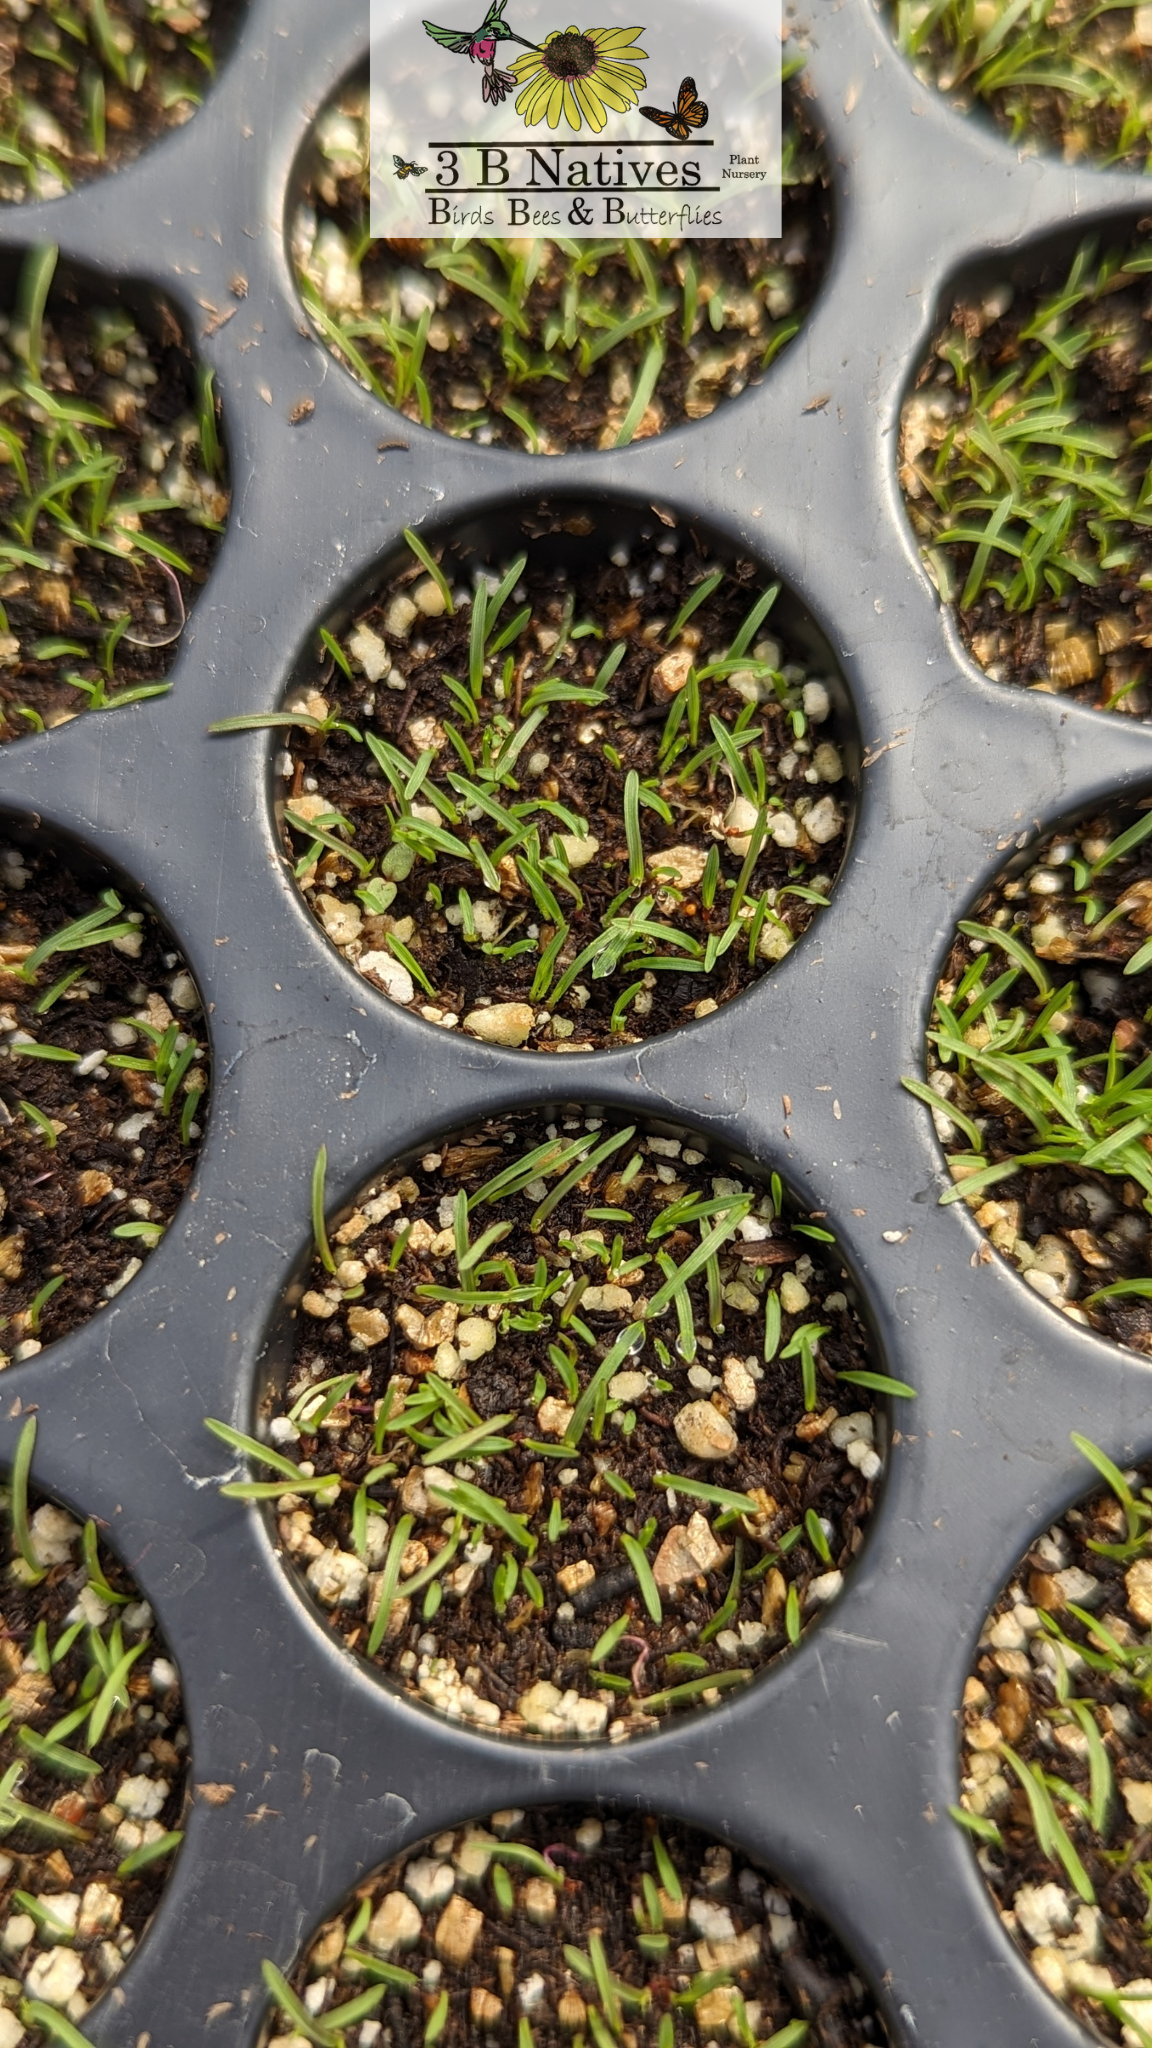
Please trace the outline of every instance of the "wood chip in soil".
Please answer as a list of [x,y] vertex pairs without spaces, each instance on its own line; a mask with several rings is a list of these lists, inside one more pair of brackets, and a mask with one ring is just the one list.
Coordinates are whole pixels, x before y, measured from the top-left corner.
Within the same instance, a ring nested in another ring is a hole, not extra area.
[[0,24],[0,204],[57,197],[70,188],[131,162],[167,131],[187,123],[211,85],[217,57],[225,51],[245,11],[245,0],[162,0],[148,7],[120,4],[67,8],[52,0],[50,5],[12,4]]
[[[170,1221],[191,1180],[207,1103],[209,1058],[196,984],[152,912],[126,891],[115,892],[75,872],[58,852],[0,843],[0,1364],[17,1363],[78,1327],[134,1277]],[[46,955],[28,980],[26,963],[46,940],[92,916],[103,921],[76,936],[93,942]]]
[[1059,152],[1067,163],[1145,169],[1152,141],[1148,91],[1152,83],[1152,21],[1141,6],[1099,9],[1092,0],[1061,0],[1059,5],[1011,15],[1011,0],[993,0],[989,7],[924,10],[913,0],[888,0],[900,48],[910,56],[917,76],[946,95],[950,104],[966,112],[976,109],[990,117],[1019,153]]
[[[964,1198],[991,1242],[1046,1302],[1127,1347],[1152,1356],[1152,1162],[1140,1126],[1150,1101],[1145,1063],[1152,1048],[1147,1020],[1152,999],[1152,958],[1129,973],[1148,944],[1152,915],[1152,812],[1120,804],[1046,837],[1012,862],[971,911],[972,922],[1005,939],[957,936],[937,988],[928,1058],[929,1084],[939,1099],[935,1121],[960,1186],[987,1166],[1005,1165],[1005,1173]],[[983,1150],[974,1153],[970,1134],[949,1117],[952,1107],[979,1125]],[[1040,1093],[1050,1084],[1072,1091],[1065,1117]],[[1114,1134],[1128,1132],[1096,1165],[1079,1160]],[[1011,1161],[1047,1149],[1048,1159],[1011,1171]],[[964,1052],[944,1064],[940,1035]],[[1018,970],[990,1006],[986,996],[1014,967]],[[1115,855],[1118,841],[1131,830],[1144,835]],[[1051,1056],[1038,1066],[1029,1058],[1047,1044]],[[1022,1109],[1019,1090],[1027,1089],[1034,1116]],[[1098,1289],[1121,1291],[1095,1300]]]
[[298,1300],[286,1388],[268,1403],[267,1439],[308,1481],[275,1504],[280,1543],[339,1639],[445,1715],[510,1735],[626,1737],[746,1682],[836,1596],[862,1538],[881,1464],[874,1397],[840,1375],[874,1368],[867,1337],[827,1227],[680,1139],[644,1135],[569,1111],[557,1124],[530,1117],[496,1121],[370,1186],[333,1234],[330,1270],[318,1254]]
[[[1147,1940],[1152,1814],[1152,1708],[1147,1689],[1152,1608],[1152,1466],[1123,1474],[1125,1501],[1107,1485],[1084,1499],[1032,1545],[987,1619],[963,1701],[960,1807],[975,1833],[974,1847],[1007,1931],[1023,1950],[1041,1982],[1090,2027],[1094,2037],[1141,2048],[1152,2036],[1152,1983]],[[1039,1804],[1055,1815],[1063,1853],[1042,1852],[1026,1777]]]
[[[814,108],[801,81],[786,91],[782,236],[774,240],[610,241],[582,244],[578,262],[549,242],[474,241],[459,250],[449,241],[368,239],[367,83],[355,84],[321,115],[291,233],[292,253],[303,299],[325,343],[370,389],[411,418],[465,440],[546,454],[648,438],[687,420],[700,419],[759,379],[801,326],[822,279],[831,244],[830,172]],[[651,399],[632,408],[644,363],[657,337],[664,345]],[[652,319],[607,347],[606,316],[622,323],[648,311]]]
[[[4,1546],[11,1557],[0,1598],[0,1975],[0,2015],[19,2014],[25,2000],[56,2008],[83,2030],[87,2010],[117,1978],[152,1918],[171,1869],[186,1804],[189,1751],[178,1675],[147,1603],[117,1559],[100,1544],[93,1575],[78,1520],[35,1494],[30,1500],[30,1547],[39,1570],[30,1570],[17,1546],[8,1492],[3,1497]],[[59,2038],[25,2014],[29,2032],[11,2037],[31,2044]],[[113,1697],[103,1676],[127,1656],[132,1658]]]
[[[503,1811],[418,1845],[362,1883],[338,1915],[324,1925],[290,1978],[293,1993],[315,2020],[359,1999],[373,2005],[375,2020],[361,2027],[360,2042],[417,2048],[438,2014],[444,2048],[463,2048],[481,2028],[496,2047],[559,2048],[565,2041],[624,2042],[639,2048],[690,2048],[713,2037],[812,2048],[858,2048],[888,2039],[875,1999],[830,1928],[744,1855],[672,1820],[559,1808]],[[269,2026],[268,2048],[295,2048],[294,2015],[286,2011]]]
[[162,694],[179,651],[185,619],[211,570],[230,501],[213,387],[198,368],[179,322],[162,302],[143,326],[112,289],[95,295],[58,271],[44,320],[30,338],[23,314],[42,262],[51,266],[52,252],[33,252],[4,295],[0,328],[0,745],[65,723],[81,712]]
[[1147,718],[1150,709],[1148,648],[1152,645],[1152,559],[1146,517],[1152,402],[1147,318],[1150,217],[1128,238],[1087,239],[1073,258],[1049,259],[1025,288],[1002,276],[953,306],[939,324],[901,418],[900,479],[912,524],[941,597],[952,606],[966,647],[994,681],[1038,690],[1118,714]]
[[[320,647],[323,666],[286,701],[313,721],[291,733],[277,761],[282,835],[307,902],[343,955],[386,994],[431,1022],[496,1043],[564,1053],[645,1039],[706,1014],[738,995],[787,954],[829,895],[843,856],[851,802],[851,739],[832,687],[775,621],[765,577],[747,562],[719,566],[691,532],[654,525],[643,540],[570,573],[534,563],[531,550],[468,588],[451,556],[443,564],[457,581],[452,614],[438,585],[418,561],[385,584],[343,632]],[[589,515],[566,522],[577,544],[595,531]],[[560,519],[542,511],[534,531],[560,528]]]

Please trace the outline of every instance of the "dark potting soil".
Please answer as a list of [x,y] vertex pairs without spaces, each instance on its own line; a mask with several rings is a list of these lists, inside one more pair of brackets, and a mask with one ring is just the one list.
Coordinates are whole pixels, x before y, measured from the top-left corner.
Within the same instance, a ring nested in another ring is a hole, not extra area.
[[211,84],[217,58],[227,47],[244,11],[245,0],[163,0],[153,7],[111,3],[98,9],[66,9],[56,4],[12,6],[0,21],[0,141],[14,156],[0,164],[0,201],[11,203],[31,198],[45,199],[132,161],[163,133],[188,121]]
[[[1099,1095],[1128,1081],[1131,1091],[1118,1101],[1107,1122],[1084,1131],[1082,1150],[1139,1117],[1148,1093],[1140,1071],[1148,1053],[1152,966],[1130,976],[1125,971],[1152,929],[1152,840],[1146,837],[1089,880],[1089,870],[1132,825],[1152,826],[1147,809],[1118,806],[1036,843],[1025,866],[1016,860],[970,913],[975,924],[999,927],[1031,949],[1050,985],[1044,995],[1024,968],[1000,994],[993,1009],[969,1018],[976,990],[956,1001],[961,978],[982,952],[989,960],[987,985],[1017,962],[980,938],[957,937],[938,987],[933,1029],[943,1026],[942,1001],[964,1016],[971,1049],[966,1074],[957,1063],[941,1067],[938,1048],[930,1048],[929,1077],[942,1094],[937,1116],[946,1119],[951,1105],[980,1121],[988,1164],[1035,1151],[1044,1144],[1034,1124],[995,1083],[1019,1086],[1026,1067],[981,1073],[975,1059],[998,1050],[983,1039],[997,1016],[1000,1033],[1017,1010],[1024,1016],[1023,1031],[1005,1050],[1022,1054],[1039,1046],[1027,1033],[1058,991],[1068,987],[1049,1026],[1054,1051],[1075,1067],[1074,1079]],[[1152,1355],[1152,1304],[1139,1293],[1093,1302],[1093,1291],[1127,1281],[1146,1283],[1152,1276],[1152,1159],[1138,1127],[1129,1142],[1111,1151],[1099,1166],[1060,1162],[1026,1166],[969,1198],[976,1220],[1037,1291],[1073,1318],[1136,1350]],[[972,1158],[968,1137],[954,1125],[943,1139],[947,1153]],[[1054,1060],[1040,1070],[1047,1081],[1061,1080]]]
[[[474,596],[458,589],[454,615],[419,564],[387,584],[343,636],[340,667],[327,649],[315,685],[295,689],[288,703],[354,730],[295,730],[277,766],[289,789],[282,815],[354,833],[349,854],[316,842],[301,822],[283,836],[314,914],[358,971],[430,1021],[498,1042],[554,1051],[582,1051],[656,1035],[732,1000],[786,953],[828,896],[844,850],[848,785],[829,691],[776,635],[770,613],[731,675],[694,682],[688,674],[724,656],[765,590],[752,563],[737,563],[669,644],[669,628],[713,566],[693,535],[656,528],[654,538],[574,575],[528,567],[494,620],[490,600],[478,704],[467,709]],[[597,672],[623,650],[618,668],[602,685]],[[569,530],[585,536],[591,521],[574,518]],[[637,804],[631,845],[626,813]]]
[[[1143,504],[1152,413],[1146,267],[1150,220],[1141,220],[1137,239],[1114,245],[1085,244],[1070,266],[1067,257],[1047,264],[1034,287],[1016,294],[1004,283],[954,305],[939,326],[903,414],[900,477],[909,513],[936,582],[954,609],[968,651],[994,680],[1069,696],[1081,703],[1143,717],[1150,711],[1148,646],[1152,645],[1152,558]],[[978,594],[967,595],[982,534],[993,535]],[[956,529],[966,538],[941,538]]]
[[54,291],[43,329],[39,364],[27,343],[18,290],[10,292],[0,331],[0,744],[67,719],[167,678],[177,654],[185,617],[208,574],[221,537],[229,503],[210,387],[198,386],[196,364],[177,320],[165,306],[157,307],[155,332],[144,332],[123,306],[95,304],[64,279]]
[[[0,1340],[5,1365],[74,1330],[134,1275],[175,1212],[192,1176],[206,1104],[208,1053],[195,985],[152,913],[121,893],[122,915],[109,907],[97,885],[79,878],[55,852],[0,846]],[[28,982],[19,966],[45,938],[95,911],[119,939],[47,957]],[[29,1041],[78,1055],[80,1065],[101,1047],[109,1054],[81,1077],[75,1060],[38,1056],[25,1049]],[[45,1011],[37,1008],[66,974],[75,978]],[[36,1316],[29,1307],[55,1279],[60,1281]],[[181,1064],[172,1087],[172,1108],[162,1109],[164,1088]]]
[[[280,1537],[341,1638],[442,1712],[508,1733],[626,1736],[749,1677],[838,1592],[869,1515],[878,1470],[872,1396],[836,1375],[874,1365],[852,1293],[824,1224],[781,1208],[782,1192],[749,1185],[687,1142],[641,1136],[569,1113],[557,1125],[532,1117],[495,1121],[368,1190],[333,1239],[334,1274],[317,1257],[302,1295],[287,1389],[274,1400],[270,1439],[311,1481],[338,1476],[336,1502],[287,1492],[277,1506]],[[711,1265],[688,1270],[679,1306],[648,1320],[650,1301],[714,1229]],[[518,1191],[472,1200],[524,1159]],[[468,1233],[482,1260],[460,1239],[462,1195],[473,1203]],[[386,1620],[371,1631],[387,1587]]]
[[389,1974],[375,2013],[396,2048],[417,2048],[432,2014],[443,2011],[441,2041],[456,2048],[482,2028],[496,2045],[524,2040],[526,2024],[535,2048],[557,2048],[574,2037],[630,2041],[638,2048],[682,2048],[725,2032],[743,2016],[747,2039],[807,2042],[809,2048],[851,2048],[888,2039],[874,1999],[832,1931],[772,1877],[766,1877],[743,1856],[674,1821],[633,1814],[619,1818],[566,1807],[504,1812],[417,1846],[360,1885],[339,1915],[323,1927],[291,1979],[298,1997],[310,1988],[313,2013],[331,2014]]
[[[1137,1539],[1130,1543],[1125,1510],[1107,1487],[1072,1509],[1032,1546],[988,1618],[964,1698],[961,1807],[1000,1832],[979,1846],[979,1859],[1007,1928],[1045,1984],[1108,2042],[1143,2042],[1152,2036],[1152,1997],[1125,2000],[1122,2016],[1100,2003],[1101,1995],[1152,1993],[1147,1939],[1150,1827],[1152,1820],[1152,1705],[1147,1696],[1148,1626],[1152,1619],[1152,1572],[1147,1539],[1149,1510],[1142,1500]],[[1042,1772],[1083,1881],[1077,1883],[1067,1860],[1041,1853],[1030,1799],[1005,1745],[1023,1768]],[[1152,1467],[1125,1474],[1136,1496],[1150,1483]],[[1090,1808],[1106,1787],[1104,1818]],[[1057,1684],[1061,1659],[1067,1666],[1067,1684]],[[1119,1557],[1103,1555],[1096,1545],[1119,1548]]]
[[[0,1918],[5,1925],[0,1971],[0,2007],[19,2012],[22,1998],[37,1999],[62,2009],[74,2025],[83,2026],[85,2009],[115,1980],[151,1919],[169,1873],[176,1842],[158,1843],[182,1824],[189,1759],[179,1680],[149,1608],[123,1567],[101,1544],[98,1555],[102,1586],[123,1597],[118,1605],[100,1596],[84,1561],[81,1524],[35,1495],[29,1502],[31,1544],[46,1575],[36,1584],[18,1551],[8,1496],[4,1496],[5,1549],[11,1556],[0,1599]],[[102,1702],[101,1652],[109,1669],[128,1652],[135,1653],[116,1699]],[[35,1748],[62,1723],[57,1745],[77,1762],[50,1764]],[[87,1700],[106,1717],[94,1740],[91,1722],[66,1723]],[[56,1946],[27,1900],[70,1930]],[[29,2043],[56,2037],[31,2024]],[[128,1857],[141,1858],[137,1868],[121,1869]],[[92,1776],[81,1774],[85,1757],[92,1759]]]
[[[354,86],[321,116],[292,234],[296,271],[308,306],[329,348],[406,415],[462,438],[554,455],[568,448],[616,446],[652,337],[663,334],[664,356],[652,397],[631,438],[646,438],[709,413],[756,381],[802,325],[823,276],[832,240],[830,173],[816,116],[802,81],[786,90],[782,235],[777,240],[631,242],[604,240],[587,272],[553,243],[536,243],[527,284],[509,273],[529,242],[474,242],[461,254],[448,241],[369,240],[366,86]],[[621,321],[663,304],[662,314],[606,349],[604,314]],[[386,323],[413,368],[401,376],[384,331]],[[432,314],[426,341],[413,349],[424,307]],[[578,345],[582,335],[597,354],[589,362]]]

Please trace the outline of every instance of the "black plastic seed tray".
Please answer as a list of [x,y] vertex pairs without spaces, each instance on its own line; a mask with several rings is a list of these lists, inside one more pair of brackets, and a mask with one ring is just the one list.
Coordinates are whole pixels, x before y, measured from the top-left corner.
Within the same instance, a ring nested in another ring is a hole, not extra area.
[[[85,2025],[96,2042],[167,2048],[255,2043],[264,2022],[261,1958],[282,1964],[360,1875],[408,1842],[498,1805],[595,1798],[670,1812],[744,1843],[825,1914],[873,1981],[900,2048],[1062,2048],[1083,2040],[999,1928],[969,1845],[945,1814],[957,1791],[955,1712],[981,1619],[1021,1550],[1085,1485],[1068,1433],[1083,1429],[1123,1463],[1152,1450],[1149,1365],[1052,1314],[1002,1262],[972,1264],[982,1238],[964,1210],[937,1208],[944,1173],[929,1121],[898,1083],[920,1067],[926,1012],[947,932],[1011,845],[1113,792],[1152,786],[1152,730],[993,685],[961,653],[919,565],[894,478],[898,411],[941,295],[964,270],[996,277],[1040,240],[1137,217],[1149,188],[1138,179],[1025,160],[914,81],[867,0],[828,0],[797,19],[837,184],[835,250],[818,305],[763,385],[702,423],[618,453],[543,461],[458,444],[388,416],[312,338],[293,289],[284,235],[296,156],[325,97],[365,57],[367,0],[256,0],[206,109],[134,168],[65,199],[0,215],[4,248],[46,238],[98,275],[162,289],[181,310],[222,394],[235,493],[229,531],[164,701],[24,740],[0,755],[0,808],[18,829],[67,834],[147,894],[178,936],[210,1009],[215,1098],[193,1193],[137,1282],[79,1333],[5,1377],[0,1458],[9,1459],[26,1409],[39,1409],[35,1483],[100,1518],[154,1605],[184,1677],[196,1779],[236,1785],[228,1805],[196,1803],[166,1897],[139,1956]],[[336,1651],[280,1566],[260,1511],[218,1498],[223,1461],[204,1416],[252,1427],[266,1333],[309,1242],[307,1183],[318,1144],[329,1146],[329,1190],[343,1200],[379,1165],[485,1113],[570,1097],[693,1132],[778,1170],[829,1219],[870,1307],[888,1371],[917,1385],[868,1539],[839,1602],[794,1652],[734,1701],[618,1747],[561,1748],[493,1741],[433,1720]],[[833,904],[778,971],[731,1007],[665,1040],[565,1062],[484,1048],[393,1008],[336,959],[284,871],[272,818],[268,736],[209,741],[208,719],[276,704],[318,622],[395,548],[402,526],[468,525],[497,539],[544,496],[592,503],[617,530],[659,506],[778,573],[829,639],[855,704],[865,761],[855,835]]]

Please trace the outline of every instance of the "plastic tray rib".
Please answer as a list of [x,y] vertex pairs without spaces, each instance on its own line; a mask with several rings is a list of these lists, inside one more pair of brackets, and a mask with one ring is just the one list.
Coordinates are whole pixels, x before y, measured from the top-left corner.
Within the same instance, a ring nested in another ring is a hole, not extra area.
[[[908,72],[868,0],[815,0],[796,14],[837,186],[835,247],[816,308],[764,384],[702,422],[624,451],[546,461],[460,444],[402,422],[408,450],[377,451],[396,425],[310,334],[292,284],[284,236],[296,157],[325,98],[366,56],[365,0],[257,0],[205,109],[132,168],[64,199],[0,213],[0,249],[48,239],[91,271],[156,287],[173,301],[221,390],[234,489],[230,527],[162,704],[91,717],[0,752],[0,813],[74,835],[146,891],[178,936],[210,1009],[214,1102],[193,1192],[137,1281],[87,1326],[6,1377],[0,1460],[10,1459],[26,1409],[39,1409],[35,1482],[108,1522],[110,1537],[154,1604],[184,1679],[196,1779],[236,1784],[228,1806],[195,1805],[169,1888],[141,1952],[86,2025],[100,2044],[248,2048],[263,2025],[262,1956],[282,1964],[357,1878],[408,1842],[500,1804],[605,1799],[679,1815],[741,1841],[825,1913],[875,1983],[898,2048],[1076,2048],[1085,2035],[1048,1997],[998,1925],[968,1843],[945,1815],[956,1794],[956,1707],[982,1617],[1022,1549],[1085,1485],[1068,1433],[1084,1429],[1123,1463],[1152,1449],[1149,1364],[1056,1317],[1000,1262],[972,1268],[981,1237],[966,1212],[937,1208],[945,1171],[927,1121],[898,1078],[919,1069],[934,975],[955,918],[1002,861],[997,842],[1152,780],[1152,729],[995,686],[964,656],[919,565],[894,476],[899,407],[949,278],[988,259],[990,272],[1038,239],[1136,217],[1150,189],[1143,180],[1022,160],[981,122],[959,118]],[[265,1333],[307,1242],[310,1163],[324,1141],[336,1200],[391,1158],[477,1116],[575,1095],[622,1114],[687,1126],[777,1168],[829,1217],[868,1302],[888,1370],[921,1389],[844,1596],[799,1647],[735,1701],[618,1748],[510,1745],[451,1727],[394,1695],[331,1643],[276,1559],[260,1512],[218,1497],[223,1458],[202,1424],[210,1413],[250,1427]],[[338,961],[284,874],[271,822],[266,735],[209,741],[208,719],[277,704],[310,632],[412,525],[427,531],[541,495],[660,503],[778,572],[831,639],[869,747],[894,742],[863,774],[857,827],[833,904],[778,971],[730,1007],[674,1036],[560,1066],[439,1031],[393,1008]],[[287,415],[302,396],[316,411],[295,428]]]

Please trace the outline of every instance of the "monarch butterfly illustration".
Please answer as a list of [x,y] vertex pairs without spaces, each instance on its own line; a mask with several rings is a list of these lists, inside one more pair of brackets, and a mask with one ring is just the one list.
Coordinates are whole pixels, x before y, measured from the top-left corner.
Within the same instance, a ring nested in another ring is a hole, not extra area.
[[708,105],[698,98],[695,81],[692,77],[685,77],[680,84],[675,112],[667,112],[651,106],[641,106],[639,110],[642,116],[658,125],[671,135],[682,141],[687,141],[691,130],[705,126],[708,120]]
[[428,167],[420,165],[413,161],[407,162],[394,152],[393,159],[396,175],[402,180],[414,175],[418,176],[426,174]]

